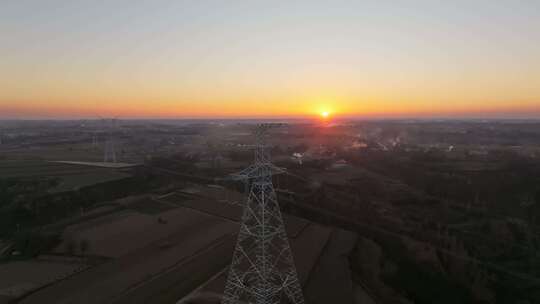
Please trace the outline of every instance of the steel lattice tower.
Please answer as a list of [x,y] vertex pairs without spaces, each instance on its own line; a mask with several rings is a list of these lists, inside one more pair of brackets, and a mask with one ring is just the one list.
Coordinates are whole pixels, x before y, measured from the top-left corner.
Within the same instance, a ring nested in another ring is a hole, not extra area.
[[105,123],[109,122],[109,123],[106,127],[107,136],[105,141],[104,154],[104,161],[105,163],[110,162],[116,163],[117,162],[116,153],[116,145],[114,137],[114,133],[117,125],[117,120],[114,118],[109,121],[105,120]]
[[272,182],[272,175],[281,170],[271,164],[269,152],[266,148],[264,137],[271,124],[261,124],[256,131],[255,163],[251,166],[237,174],[233,175],[233,179],[240,180],[249,180],[251,184],[249,194],[244,209],[237,241],[226,284],[222,304],[235,304],[239,303],[260,304],[275,304],[284,303],[299,304],[304,302],[301,286],[299,282],[283,220]]

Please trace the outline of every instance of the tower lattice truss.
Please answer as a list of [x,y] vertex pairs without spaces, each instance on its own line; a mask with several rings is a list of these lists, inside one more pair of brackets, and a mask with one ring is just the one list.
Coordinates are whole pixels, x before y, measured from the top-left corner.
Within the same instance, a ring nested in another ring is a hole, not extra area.
[[264,145],[259,142],[256,148],[256,157],[255,164],[236,175],[236,179],[247,179],[251,181],[250,191],[244,209],[237,241],[225,288],[222,304],[235,304],[239,303],[260,304],[294,304],[305,303],[298,277],[280,209],[272,183],[272,174],[279,170],[270,163],[268,154]]
[[113,139],[112,138],[108,138],[105,143],[104,158],[104,162],[111,162],[116,163],[117,159],[116,158],[115,144]]
[[107,127],[106,134],[107,132],[107,137],[105,141],[104,152],[104,161],[105,163],[110,162],[116,163],[117,161],[116,148],[115,137],[115,133],[117,125],[117,123],[116,119],[111,119],[109,120],[103,120],[109,125],[105,126]]

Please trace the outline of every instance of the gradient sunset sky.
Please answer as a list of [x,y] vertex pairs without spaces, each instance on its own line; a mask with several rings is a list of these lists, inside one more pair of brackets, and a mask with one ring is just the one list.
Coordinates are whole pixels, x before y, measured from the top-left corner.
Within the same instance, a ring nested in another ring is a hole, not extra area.
[[540,117],[540,0],[401,1],[155,1],[119,0],[114,1],[42,0],[1,0],[0,5],[0,118],[78,118],[110,115],[135,118],[238,117],[303,117],[327,111],[336,116],[389,117]]

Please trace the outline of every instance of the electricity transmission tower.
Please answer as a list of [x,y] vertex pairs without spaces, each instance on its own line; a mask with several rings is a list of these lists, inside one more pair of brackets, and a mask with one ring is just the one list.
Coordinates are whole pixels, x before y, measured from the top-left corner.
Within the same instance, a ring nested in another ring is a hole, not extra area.
[[261,124],[256,131],[255,161],[253,165],[234,175],[232,179],[241,180],[249,180],[251,184],[248,198],[245,204],[236,246],[234,252],[225,288],[222,304],[236,304],[240,303],[259,304],[303,304],[304,300],[293,258],[277,198],[272,183],[272,175],[283,171],[270,163],[270,154],[266,147],[264,138],[272,124]]
[[117,125],[117,121],[116,117],[111,119],[105,119],[104,121],[106,125],[106,137],[104,151],[104,161],[105,163],[110,162],[116,163],[117,162],[116,153],[116,145],[114,136],[115,134],[115,130]]
[[93,131],[92,134],[92,147],[97,147],[98,145],[98,133],[97,131]]

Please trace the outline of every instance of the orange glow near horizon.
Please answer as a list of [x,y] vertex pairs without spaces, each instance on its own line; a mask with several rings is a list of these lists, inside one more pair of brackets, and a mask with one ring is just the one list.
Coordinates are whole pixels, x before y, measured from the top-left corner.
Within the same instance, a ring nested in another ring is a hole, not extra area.
[[388,117],[396,118],[403,117],[416,117],[421,118],[442,116],[457,117],[525,115],[532,116],[540,114],[540,107],[535,101],[507,103],[502,102],[487,104],[445,103],[412,102],[370,101],[364,100],[360,102],[344,100],[321,103],[311,99],[301,100],[295,99],[275,101],[264,99],[260,101],[249,100],[215,101],[209,100],[177,101],[158,101],[134,100],[130,102],[110,99],[102,101],[88,102],[68,102],[64,101],[46,102],[21,101],[9,103],[0,101],[0,113],[5,117],[12,117],[23,118],[28,117],[61,118],[80,117],[91,118],[101,116],[116,116],[129,118],[301,118],[318,117],[322,119],[327,119],[331,117],[363,117],[367,118]]

